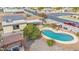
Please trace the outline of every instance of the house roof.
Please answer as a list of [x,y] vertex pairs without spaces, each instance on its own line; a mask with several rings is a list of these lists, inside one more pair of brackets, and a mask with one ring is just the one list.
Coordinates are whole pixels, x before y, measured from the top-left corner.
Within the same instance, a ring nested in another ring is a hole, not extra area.
[[22,35],[20,34],[11,34],[11,35],[3,37],[3,40],[0,44],[2,46],[4,46],[12,44],[23,40],[24,39]]
[[12,21],[20,20],[25,19],[25,17],[21,15],[7,15],[2,17],[3,21],[9,22],[9,20]]
[[22,18],[26,18],[26,14],[24,13],[14,13],[16,14],[12,13],[0,13],[0,22],[2,22],[4,17],[5,20],[6,18],[5,17],[9,18],[10,19],[9,17],[12,16],[10,17],[15,16],[13,17],[19,16],[20,17],[21,15]]

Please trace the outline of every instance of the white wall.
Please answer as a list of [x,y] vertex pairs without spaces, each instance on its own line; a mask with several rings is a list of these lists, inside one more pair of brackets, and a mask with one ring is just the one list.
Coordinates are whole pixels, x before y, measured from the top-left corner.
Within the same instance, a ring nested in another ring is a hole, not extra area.
[[3,32],[6,33],[10,33],[11,32],[23,30],[23,28],[27,25],[25,24],[19,24],[19,29],[14,30],[12,24],[11,26],[7,26],[3,27]]

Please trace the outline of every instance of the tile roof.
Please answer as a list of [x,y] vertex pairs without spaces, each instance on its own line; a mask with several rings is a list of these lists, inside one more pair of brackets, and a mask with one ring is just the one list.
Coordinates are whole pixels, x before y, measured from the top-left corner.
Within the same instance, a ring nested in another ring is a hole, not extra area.
[[13,34],[5,37],[3,37],[3,40],[0,45],[3,46],[12,44],[16,42],[21,41],[24,39],[22,35],[20,34]]

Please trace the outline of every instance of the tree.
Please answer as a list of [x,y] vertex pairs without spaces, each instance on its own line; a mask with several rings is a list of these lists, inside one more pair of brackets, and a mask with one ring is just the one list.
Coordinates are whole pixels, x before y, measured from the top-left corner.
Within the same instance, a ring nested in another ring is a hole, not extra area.
[[34,25],[33,24],[29,24],[23,29],[23,33],[24,37],[30,40],[34,40],[40,38],[41,34],[40,30]]
[[39,13],[38,16],[45,18],[47,18],[47,15],[44,13]]

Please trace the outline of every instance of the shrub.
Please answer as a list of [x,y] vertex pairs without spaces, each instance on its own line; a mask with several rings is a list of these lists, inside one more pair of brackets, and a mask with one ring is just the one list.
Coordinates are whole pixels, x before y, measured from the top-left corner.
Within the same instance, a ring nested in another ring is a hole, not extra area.
[[53,46],[54,42],[53,40],[47,40],[48,47],[49,46]]

